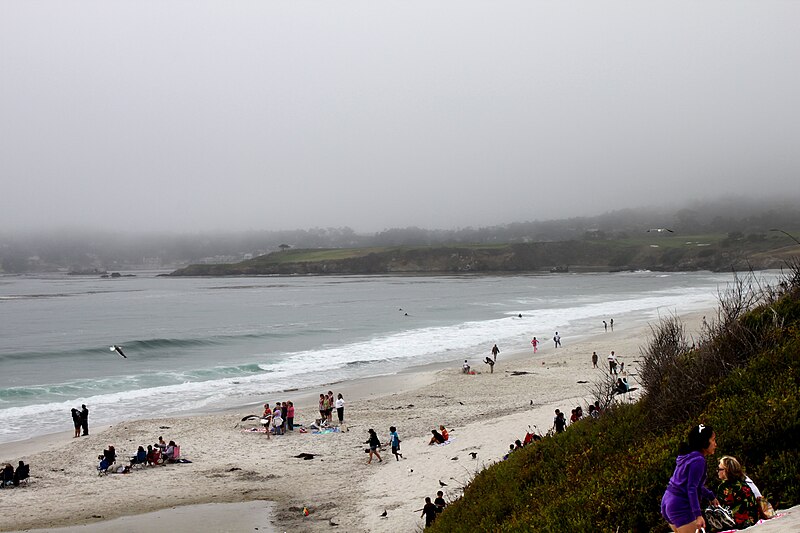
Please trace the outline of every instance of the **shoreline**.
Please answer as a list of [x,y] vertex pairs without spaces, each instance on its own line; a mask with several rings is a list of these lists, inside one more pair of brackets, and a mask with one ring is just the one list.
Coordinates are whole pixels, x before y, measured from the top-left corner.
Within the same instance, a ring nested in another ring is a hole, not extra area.
[[[473,474],[502,457],[511,442],[522,438],[529,424],[544,434],[551,425],[553,408],[568,410],[590,398],[591,382],[604,374],[605,356],[614,349],[630,369],[649,333],[648,320],[618,326],[614,332],[591,334],[575,342],[564,336],[564,346],[556,351],[547,340],[535,356],[528,349],[501,348],[494,374],[480,361],[470,359],[477,376],[460,373],[461,359],[413,367],[393,375],[364,378],[267,396],[264,401],[293,400],[301,423],[309,424],[318,416],[315,397],[324,389],[344,394],[347,432],[320,435],[295,433],[266,440],[263,434],[242,432],[240,417],[261,410],[260,404],[233,407],[218,411],[155,419],[124,421],[102,429],[90,428],[92,435],[73,440],[67,431],[0,445],[2,461],[32,463],[30,486],[8,491],[0,501],[0,514],[7,518],[0,531],[97,523],[134,514],[133,510],[155,511],[180,506],[265,500],[274,501],[274,520],[281,530],[328,531],[332,520],[349,531],[410,531],[422,523],[415,512],[425,496],[435,496],[439,480],[446,482],[445,499],[452,499]],[[122,457],[156,440],[160,434],[181,444],[182,455],[194,462],[139,470],[129,475],[96,476],[96,457],[108,444],[114,444]],[[384,443],[390,424],[398,427],[404,461],[396,461],[385,447],[384,463],[366,465],[362,450],[367,428],[374,427]],[[431,428],[446,424],[454,439],[447,447],[427,446]],[[713,316],[714,309],[679,314],[689,335],[698,331],[702,314]],[[597,370],[591,368],[590,356],[596,350],[600,358]],[[317,454],[312,461],[292,457],[302,452]],[[146,523],[153,519],[141,514],[137,517]],[[307,506],[311,515],[303,517],[302,508]],[[359,483],[341,483],[357,476]],[[477,452],[477,459],[471,460],[469,451]],[[628,377],[635,386],[635,371]],[[527,374],[511,375],[513,369]],[[79,506],[81,513],[68,513]],[[381,520],[384,509],[390,516]]]

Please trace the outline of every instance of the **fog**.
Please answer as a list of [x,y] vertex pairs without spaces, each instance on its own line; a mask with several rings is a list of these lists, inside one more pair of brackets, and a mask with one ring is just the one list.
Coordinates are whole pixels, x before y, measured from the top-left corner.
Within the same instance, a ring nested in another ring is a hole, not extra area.
[[0,227],[11,231],[71,227],[150,231],[281,229],[349,226],[360,232],[407,226],[451,228],[596,214],[627,207],[673,205],[731,194],[750,196],[797,195],[800,164],[800,41],[797,30],[800,2],[700,2],[376,1],[352,2],[204,1],[56,2],[5,0],[0,9]]

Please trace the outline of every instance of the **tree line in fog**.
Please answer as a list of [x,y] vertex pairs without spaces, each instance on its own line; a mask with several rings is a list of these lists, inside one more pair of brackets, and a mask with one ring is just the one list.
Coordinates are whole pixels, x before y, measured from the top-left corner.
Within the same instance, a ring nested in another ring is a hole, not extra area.
[[408,245],[479,244],[575,240],[580,239],[623,239],[644,236],[650,228],[669,228],[677,234],[729,233],[744,236],[757,236],[777,227],[792,232],[800,227],[800,209],[797,202],[757,202],[738,199],[696,204],[677,210],[646,208],[622,209],[591,217],[577,217],[555,220],[518,222],[477,228],[429,229],[415,227],[393,228],[370,234],[358,233],[349,227],[300,229],[296,230],[198,233],[126,233],[95,231],[54,231],[46,233],[12,234],[0,233],[0,268],[6,273],[95,268],[101,270],[136,268],[168,268],[201,261],[231,262],[287,248],[337,248]]

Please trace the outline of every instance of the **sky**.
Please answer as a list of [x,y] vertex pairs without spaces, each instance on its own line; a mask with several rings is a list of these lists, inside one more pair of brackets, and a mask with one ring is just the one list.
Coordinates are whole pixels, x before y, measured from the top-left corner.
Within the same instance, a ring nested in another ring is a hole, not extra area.
[[733,194],[751,197],[798,195],[800,168],[800,2],[792,1],[430,1],[205,1],[201,0],[71,1],[1,0],[0,5],[0,227],[7,231],[44,230],[67,227],[137,231],[273,230],[348,226],[362,233],[407,226],[446,229],[599,214],[628,207],[667,206]]

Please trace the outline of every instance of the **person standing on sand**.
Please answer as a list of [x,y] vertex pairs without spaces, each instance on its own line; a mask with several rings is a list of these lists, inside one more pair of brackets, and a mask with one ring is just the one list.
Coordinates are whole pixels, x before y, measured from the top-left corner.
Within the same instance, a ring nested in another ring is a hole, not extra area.
[[267,439],[268,441],[270,438],[270,431],[272,415],[272,411],[270,407],[269,403],[264,403],[264,411],[262,416],[261,423],[265,426]]
[[89,411],[86,405],[82,403],[82,409],[80,415],[81,424],[83,432],[83,436],[89,436],[88,425],[88,421]]
[[332,424],[332,415],[334,402],[335,400],[333,391],[328,391],[326,398],[325,407],[327,420],[328,424]]
[[558,408],[555,411],[554,423],[554,427],[556,433],[560,433],[564,432],[567,423],[564,415]]
[[340,425],[343,424],[344,416],[344,408],[345,402],[341,393],[339,393],[337,398],[335,402],[335,409],[336,407],[339,423]]
[[319,402],[318,407],[320,415],[320,425],[324,425],[325,422],[327,417],[326,418],[325,405],[325,395],[320,393],[319,398]]
[[606,321],[605,320],[601,321],[603,322],[604,328],[604,332],[607,332],[608,330],[608,325]]
[[617,374],[617,359],[615,355],[615,352],[612,350],[608,356],[609,369],[609,373],[612,374]]
[[366,464],[370,464],[372,460],[373,454],[378,458],[379,462],[382,462],[379,452],[380,442],[373,428],[368,429],[369,436],[368,440],[364,443],[369,445],[369,458]]
[[287,428],[291,431],[293,431],[294,423],[295,411],[294,407],[293,402],[290,401],[285,403],[289,404],[287,406],[286,422]]
[[614,327],[614,320],[612,317],[610,320],[610,328],[613,333]]
[[74,427],[74,437],[72,438],[80,437],[81,431],[81,416],[80,412],[76,408],[72,408],[71,411]]
[[598,356],[594,350],[591,358],[593,366],[593,368],[597,368],[598,358]]
[[494,345],[491,352],[493,356],[494,361],[496,362],[496,358],[500,351],[496,344],[494,344]]
[[441,490],[437,492],[437,496],[433,503],[436,505],[437,509],[437,513],[441,513],[444,509],[446,505],[446,502],[443,497],[443,490],[442,492]]
[[554,343],[554,347],[557,348],[561,346],[561,338],[557,331],[556,331],[554,336],[553,339]]
[[537,353],[537,349],[539,342],[536,337],[533,337],[531,343],[533,347],[533,353],[535,354]]
[[425,497],[425,505],[422,510],[422,513],[420,517],[424,517],[426,521],[426,528],[431,526],[435,519],[437,514],[437,509],[436,505],[432,503],[430,497]]

